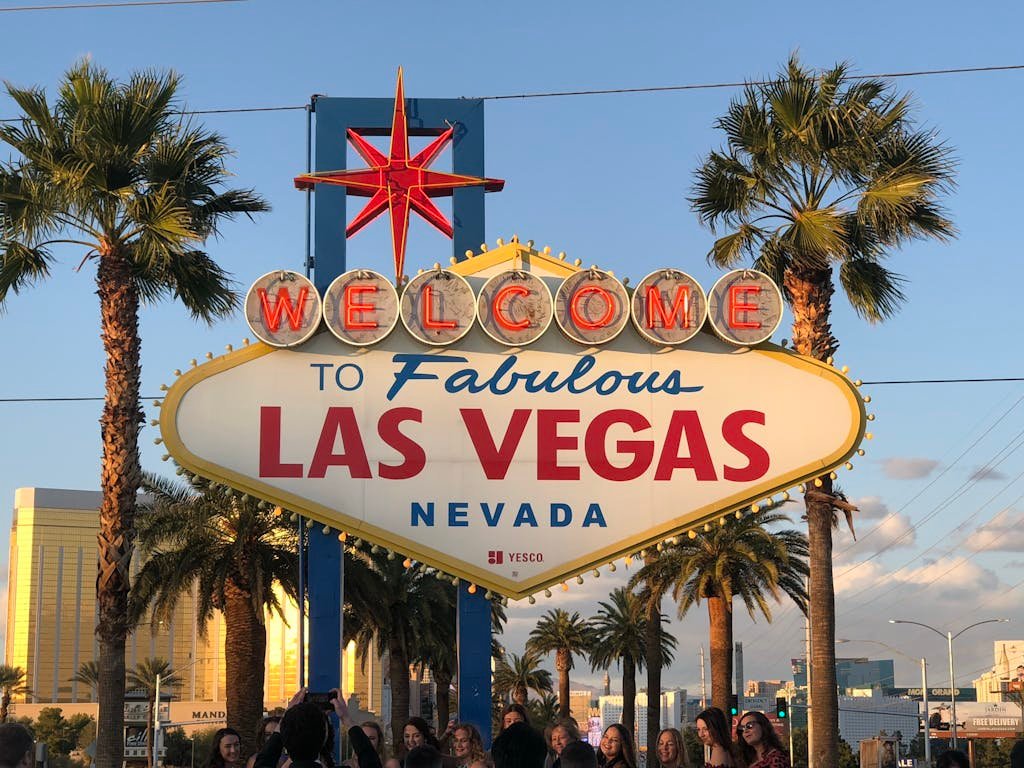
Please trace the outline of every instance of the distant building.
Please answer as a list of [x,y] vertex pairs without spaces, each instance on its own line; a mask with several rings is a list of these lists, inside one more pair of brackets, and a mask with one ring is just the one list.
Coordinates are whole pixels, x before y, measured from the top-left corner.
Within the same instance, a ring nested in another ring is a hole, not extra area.
[[908,699],[885,696],[873,689],[868,696],[839,696],[839,728],[841,738],[856,751],[861,740],[869,739],[878,735],[884,730],[889,736],[899,731],[903,737],[903,743],[907,744],[918,733],[920,718],[919,703]]
[[[6,638],[4,663],[24,669],[31,694],[14,696],[11,715],[35,717],[41,707],[59,703],[67,716],[81,711],[96,716],[95,692],[71,679],[83,663],[97,660],[98,650],[94,632],[97,615],[95,592],[100,492],[41,488],[21,488],[16,490],[10,539]],[[168,715],[172,722],[191,722],[190,728],[222,723],[225,717],[224,619],[218,611],[205,625],[196,615],[196,594],[182,595],[170,620],[153,629],[144,624],[127,639],[126,664],[130,669],[149,656],[166,658],[177,672],[180,683],[172,692]],[[266,615],[267,647],[265,662],[265,707],[284,706],[295,690],[297,678],[297,605],[280,595],[285,617]],[[362,710],[385,716],[382,660],[377,656],[359,660],[351,643],[339,669],[345,695],[356,694]],[[137,553],[132,562],[132,577],[138,573],[142,561]]]
[[[687,723],[686,689],[677,689],[663,692],[661,696],[660,717],[660,728],[685,728]],[[599,697],[598,704],[602,730],[612,724],[621,722],[623,707],[623,697],[618,694]],[[638,692],[635,699],[636,720],[633,726],[633,731],[638,749],[646,750],[647,712],[648,697],[646,692]]]
[[597,704],[597,699],[594,693],[589,690],[570,690],[570,714],[584,728],[591,711]]
[[977,692],[977,701],[982,702],[1000,702],[1009,701],[1007,694],[1013,692],[1024,690],[1024,640],[1000,640],[994,642],[994,662],[992,668],[973,681]]
[[[836,658],[836,667],[837,687],[840,694],[851,688],[863,688],[878,687],[885,688],[894,687],[894,661],[890,659],[869,659],[861,656],[860,658]],[[791,660],[796,690],[807,690],[806,660],[801,658]]]
[[753,680],[746,681],[745,697],[763,697],[771,699],[779,695],[779,691],[783,690],[786,686],[786,681],[780,680],[757,681]]

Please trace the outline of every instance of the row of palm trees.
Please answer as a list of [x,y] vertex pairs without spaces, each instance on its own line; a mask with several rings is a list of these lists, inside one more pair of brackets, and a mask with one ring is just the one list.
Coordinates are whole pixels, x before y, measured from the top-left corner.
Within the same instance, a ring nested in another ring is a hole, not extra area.
[[[621,666],[623,701],[622,722],[632,728],[635,720],[636,673],[644,668],[661,670],[672,663],[677,640],[666,630],[668,619],[659,609],[664,595],[671,595],[681,619],[693,606],[706,602],[709,618],[712,703],[726,710],[733,687],[732,660],[734,603],[740,600],[753,619],[759,614],[771,622],[773,605],[789,598],[804,612],[807,606],[808,542],[800,531],[779,528],[790,520],[778,510],[781,504],[775,502],[747,515],[729,516],[690,537],[685,537],[651,553],[627,586],[612,590],[607,601],[599,602],[596,615],[586,620],[579,613],[556,609],[546,612],[531,632],[523,655],[504,656],[496,666],[494,684],[496,691],[526,705],[529,689],[543,695],[552,692],[551,674],[540,667],[543,655],[554,652],[560,718],[569,716],[570,671],[577,655],[588,658],[592,671]],[[648,700],[656,710],[661,704],[655,695]],[[656,609],[657,621],[650,622],[652,604]],[[648,691],[661,691],[659,686],[648,685]],[[648,654],[652,636],[655,654]]]
[[[0,165],[0,302],[48,277],[55,260],[54,246],[80,249],[82,264],[95,263],[105,361],[106,388],[101,426],[101,502],[97,584],[100,710],[96,761],[99,768],[115,768],[122,760],[125,637],[131,631],[129,599],[138,494],[142,481],[138,443],[141,422],[139,304],[173,297],[204,322],[235,313],[239,301],[227,274],[207,255],[204,244],[226,218],[268,210],[264,200],[249,190],[226,189],[228,147],[220,137],[182,118],[177,75],[146,72],[119,84],[98,66],[86,61],[68,71],[52,104],[40,89],[7,88],[23,119],[0,126],[0,139],[14,154]],[[939,204],[955,178],[950,150],[929,130],[915,126],[908,97],[900,97],[882,80],[852,77],[844,64],[817,74],[793,58],[776,79],[750,84],[716,124],[725,135],[725,147],[709,154],[698,170],[690,203],[705,225],[718,233],[708,259],[722,267],[752,262],[780,282],[793,313],[793,347],[799,353],[827,361],[839,347],[831,326],[832,300],[838,284],[857,313],[871,322],[887,319],[903,304],[902,279],[882,263],[891,252],[916,239],[949,240],[956,232]],[[834,671],[835,607],[831,556],[833,523],[843,500],[823,474],[804,497],[809,535],[815,765],[837,767],[838,717]],[[241,619],[232,631],[231,644],[255,654],[261,641],[258,618],[270,583],[251,582],[252,564],[242,561],[208,600]],[[730,594],[742,594],[735,583],[719,598],[704,594],[717,627],[728,618]],[[646,610],[650,627],[657,623],[657,579],[665,570],[653,556],[646,564],[653,581]],[[229,715],[254,712],[260,697],[228,701]],[[257,688],[252,669],[233,666],[229,672]],[[648,688],[659,690],[659,664],[648,665]],[[657,636],[652,630],[646,639],[649,657],[656,655]],[[405,641],[394,644],[397,653],[412,653]],[[765,611],[757,599],[747,609]]]

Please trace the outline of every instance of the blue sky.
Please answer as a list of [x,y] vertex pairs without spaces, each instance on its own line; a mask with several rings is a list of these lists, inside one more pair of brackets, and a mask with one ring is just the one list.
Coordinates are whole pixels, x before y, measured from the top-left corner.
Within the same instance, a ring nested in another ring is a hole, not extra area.
[[[862,74],[1022,63],[1019,36],[1024,10],[1011,3],[915,3],[806,4],[560,3],[290,3],[258,0],[222,5],[0,13],[5,35],[0,76],[17,85],[52,87],[74,60],[87,55],[119,77],[141,68],[174,68],[185,77],[184,97],[193,109],[302,105],[313,92],[337,96],[392,96],[397,66],[404,66],[408,97],[443,97],[738,81],[771,75],[793,50],[815,68],[846,59]],[[1024,384],[869,387],[876,439],[841,485],[863,507],[855,546],[844,529],[836,534],[840,637],[880,640],[934,660],[934,678],[941,682],[945,647],[937,637],[884,623],[891,616],[958,628],[979,619],[1006,615],[1016,622],[1002,629],[978,628],[960,640],[957,682],[991,663],[991,639],[1024,636],[1018,585],[1024,577],[1023,457],[1016,450],[1024,423]],[[710,287],[715,274],[703,261],[711,240],[684,201],[698,158],[721,141],[712,124],[736,92],[723,90],[497,101],[487,103],[487,174],[506,179],[505,191],[488,197],[488,241],[516,233],[637,280],[654,266],[679,265]],[[960,158],[959,187],[946,201],[961,235],[953,244],[915,244],[892,256],[892,266],[909,278],[906,307],[885,325],[869,326],[837,300],[833,326],[842,344],[836,360],[864,380],[1023,375],[1018,342],[1021,247],[1011,230],[1019,216],[1018,182],[1024,149],[1017,136],[1023,110],[1016,99],[1024,71],[900,79],[896,86],[913,93],[918,121],[939,131]],[[92,267],[75,272],[82,255],[69,249],[46,284],[9,300],[0,321],[1,397],[102,394],[102,359]],[[304,165],[304,113],[292,112],[208,116],[204,121],[234,145],[236,184],[258,189],[273,204],[273,213],[227,226],[209,250],[243,285],[272,268],[302,264],[303,198],[290,181]],[[99,404],[0,405],[0,504],[11,505],[17,486],[97,488]],[[173,304],[143,310],[143,392],[153,394],[175,369],[248,335],[241,319],[201,327]],[[802,632],[794,610],[781,607],[775,625],[737,620],[737,639],[745,642],[747,677],[788,677],[788,658],[799,655]],[[589,614],[613,580],[604,578],[534,606],[511,607],[507,644],[517,652],[540,610],[559,604]],[[665,679],[697,690],[697,643],[706,642],[706,613],[697,609],[679,623],[680,657]],[[349,243],[350,263],[386,269],[390,261],[386,222],[382,218]],[[408,258],[410,269],[446,260],[450,243],[421,223],[413,223]],[[155,429],[144,429],[144,466],[160,470]],[[915,668],[897,658],[897,680],[912,684]],[[869,644],[848,644],[850,655],[878,654]],[[9,98],[0,95],[0,117],[16,116]],[[0,553],[6,553],[7,524],[0,531]]]

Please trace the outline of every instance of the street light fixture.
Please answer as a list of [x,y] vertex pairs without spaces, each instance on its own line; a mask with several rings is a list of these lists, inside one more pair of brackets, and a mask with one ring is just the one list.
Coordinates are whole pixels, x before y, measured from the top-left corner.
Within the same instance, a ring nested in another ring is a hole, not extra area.
[[927,663],[925,658],[916,659],[888,644],[878,640],[854,640],[841,638],[836,640],[836,644],[849,643],[872,643],[885,648],[894,653],[903,657],[916,664],[920,663],[922,679],[922,693],[924,713],[924,740],[925,766],[931,766],[931,757],[928,690],[927,673]]
[[1002,618],[979,621],[967,626],[955,633],[951,631],[943,632],[929,625],[916,621],[889,619],[890,624],[907,624],[919,626],[930,630],[947,639],[950,677],[951,714],[951,726],[952,746],[954,750],[958,748],[957,733],[956,697],[953,646],[953,640],[972,628],[989,623],[1007,623],[1010,619]]

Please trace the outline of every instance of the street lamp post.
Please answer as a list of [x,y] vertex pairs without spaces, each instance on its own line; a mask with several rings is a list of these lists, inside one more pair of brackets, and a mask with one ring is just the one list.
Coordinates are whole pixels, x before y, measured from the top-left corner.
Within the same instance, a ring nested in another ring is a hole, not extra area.
[[922,680],[922,691],[924,714],[923,722],[924,726],[924,741],[925,765],[931,767],[930,729],[928,716],[929,710],[927,671],[927,663],[925,658],[916,659],[888,644],[877,640],[862,640],[836,639],[837,644],[852,642],[872,643],[883,647],[894,653],[903,657],[916,664],[920,663]]
[[947,639],[950,680],[951,712],[951,728],[952,746],[954,750],[958,748],[957,729],[956,702],[955,674],[954,669],[953,640],[972,628],[989,623],[1006,623],[1010,619],[1000,618],[980,621],[963,628],[955,633],[951,631],[943,632],[929,625],[919,622],[906,620],[890,619],[888,623],[897,624],[907,624],[919,626],[930,630]]

